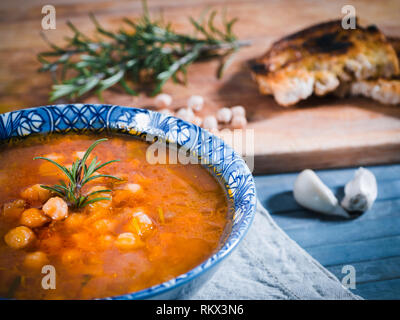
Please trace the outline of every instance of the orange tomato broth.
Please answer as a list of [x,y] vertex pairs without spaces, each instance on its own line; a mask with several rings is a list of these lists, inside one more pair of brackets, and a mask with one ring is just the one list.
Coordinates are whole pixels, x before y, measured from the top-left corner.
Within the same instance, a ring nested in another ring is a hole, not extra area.
[[[111,201],[105,200],[91,204],[80,210],[68,208],[68,218],[58,221],[52,220],[40,227],[32,228],[35,238],[26,248],[15,249],[5,243],[5,236],[10,229],[21,226],[23,211],[32,208],[41,209],[48,197],[36,197],[24,190],[36,184],[52,185],[65,178],[55,166],[43,160],[31,160],[36,156],[50,156],[63,165],[71,164],[77,157],[76,151],[85,151],[91,143],[100,137],[92,135],[69,134],[31,137],[21,141],[5,144],[0,147],[0,204],[2,208],[0,218],[0,296],[21,299],[89,299],[119,295],[134,292],[164,282],[190,270],[212,255],[219,247],[231,228],[231,206],[223,189],[215,178],[199,164],[149,164],[146,160],[146,142],[130,137],[113,134],[95,148],[89,161],[95,156],[103,162],[114,159],[122,160],[102,168],[101,173],[114,175],[126,179],[122,182],[106,178],[95,180],[84,187],[84,191],[99,185],[112,190]],[[42,265],[54,265],[56,272],[56,289],[42,289]],[[127,232],[134,234],[137,246],[126,248],[117,245],[118,235]],[[138,213],[148,216],[145,220],[131,218]],[[127,183],[135,184],[135,193],[126,189]]]

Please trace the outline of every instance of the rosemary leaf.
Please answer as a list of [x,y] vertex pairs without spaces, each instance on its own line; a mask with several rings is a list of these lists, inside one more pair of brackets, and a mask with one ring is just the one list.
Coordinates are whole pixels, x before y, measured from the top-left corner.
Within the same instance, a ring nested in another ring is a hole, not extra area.
[[43,157],[35,157],[34,160],[39,159],[46,160],[53,164],[65,174],[68,178],[68,184],[64,181],[60,179],[60,184],[56,184],[52,186],[41,185],[41,188],[48,190],[64,198],[68,204],[76,208],[81,208],[92,203],[103,200],[108,200],[111,198],[105,197],[99,197],[90,199],[93,195],[101,193],[110,193],[112,190],[105,189],[92,192],[86,195],[82,194],[82,187],[88,182],[98,178],[109,178],[122,181],[122,179],[111,175],[101,174],[94,175],[95,172],[107,165],[118,161],[120,160],[111,160],[101,164],[101,162],[97,161],[97,157],[94,157],[89,166],[86,165],[86,161],[95,147],[100,143],[109,139],[104,138],[96,141],[89,147],[82,158],[74,161],[70,169],[67,168],[50,159]]
[[[51,73],[55,83],[50,94],[50,102],[63,97],[76,98],[88,93],[96,93],[100,98],[102,92],[118,84],[130,95],[138,95],[135,87],[139,84],[150,84],[153,88],[153,95],[161,91],[165,83],[170,79],[176,83],[186,83],[187,67],[197,61],[208,58],[225,57],[250,42],[238,41],[232,30],[237,19],[228,20],[224,13],[222,20],[223,27],[218,29],[215,25],[217,11],[213,11],[207,16],[203,13],[199,20],[188,18],[196,34],[186,34],[175,32],[171,27],[171,23],[166,23],[162,20],[154,20],[150,18],[146,1],[143,1],[143,16],[134,22],[124,17],[124,26],[128,28],[115,31],[106,30],[93,15],[89,15],[98,36],[92,39],[81,32],[69,21],[68,26],[74,35],[66,39],[67,43],[63,47],[52,44],[42,33],[43,38],[50,46],[50,51],[43,52],[38,55],[38,59],[42,66],[38,71]],[[219,76],[228,67],[228,63],[218,71]],[[134,86],[128,85],[128,79]]]

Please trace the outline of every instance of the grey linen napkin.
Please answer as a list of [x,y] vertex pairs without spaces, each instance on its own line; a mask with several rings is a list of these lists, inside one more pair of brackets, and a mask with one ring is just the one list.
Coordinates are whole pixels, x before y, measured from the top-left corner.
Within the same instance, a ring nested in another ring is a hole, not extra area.
[[239,246],[222,264],[211,279],[204,284],[202,288],[190,299],[318,299],[360,299],[360,297],[353,294],[347,289],[343,287],[337,278],[322,266],[295,242],[286,235],[275,223],[265,208],[258,201],[256,215],[248,233]]

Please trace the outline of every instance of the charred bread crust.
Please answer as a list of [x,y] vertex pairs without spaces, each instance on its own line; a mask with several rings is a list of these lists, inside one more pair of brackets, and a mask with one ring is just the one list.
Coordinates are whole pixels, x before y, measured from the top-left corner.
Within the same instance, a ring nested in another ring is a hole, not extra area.
[[[342,29],[341,20],[335,20],[315,25],[285,37],[273,43],[270,49],[260,58],[250,61],[250,68],[262,94],[273,94],[278,103],[285,106],[292,105],[312,94],[323,95],[334,91],[343,82],[348,82],[372,79],[384,78],[388,79],[399,74],[399,59],[393,47],[393,42],[400,47],[400,41],[386,38],[382,32],[375,26],[362,27],[357,22],[356,29]],[[296,86],[300,86],[304,90],[299,90]]]

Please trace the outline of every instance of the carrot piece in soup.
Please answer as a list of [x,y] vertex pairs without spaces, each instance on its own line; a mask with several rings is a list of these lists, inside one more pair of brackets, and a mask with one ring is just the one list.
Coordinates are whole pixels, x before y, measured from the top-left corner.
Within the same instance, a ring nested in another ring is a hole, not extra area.
[[128,222],[125,226],[125,229],[128,231],[138,235],[139,236],[145,236],[149,234],[154,228],[154,224],[150,217],[141,210],[132,210],[129,215],[130,217]]

